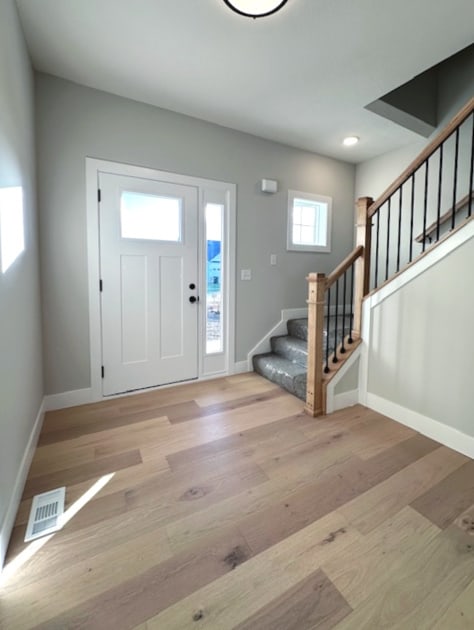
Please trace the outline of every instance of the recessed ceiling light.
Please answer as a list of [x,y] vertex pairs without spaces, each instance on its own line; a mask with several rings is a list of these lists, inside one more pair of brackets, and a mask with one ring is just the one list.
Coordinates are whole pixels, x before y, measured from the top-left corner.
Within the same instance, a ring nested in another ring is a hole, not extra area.
[[358,143],[360,139],[359,137],[355,136],[349,136],[344,138],[343,143],[344,146],[352,146]]

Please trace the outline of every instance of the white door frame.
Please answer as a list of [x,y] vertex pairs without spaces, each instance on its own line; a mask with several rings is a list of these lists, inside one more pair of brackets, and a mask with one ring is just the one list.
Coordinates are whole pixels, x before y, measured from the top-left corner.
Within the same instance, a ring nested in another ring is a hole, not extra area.
[[[227,245],[224,266],[225,281],[227,288],[225,306],[227,314],[225,332],[226,356],[225,369],[218,372],[204,372],[204,343],[200,335],[198,370],[198,381],[232,373],[234,369],[235,359],[235,293],[236,215],[236,188],[234,184],[177,174],[155,169],[86,157],[86,198],[89,306],[91,392],[92,401],[99,401],[112,396],[103,397],[101,367],[102,363],[101,332],[101,313],[99,284],[100,280],[99,217],[98,192],[99,172],[165,181],[197,187],[199,191],[198,196],[199,227],[199,248],[201,252],[204,239],[204,205],[206,192],[219,190],[225,195],[227,216],[225,237]],[[200,265],[199,287],[203,296],[205,291],[206,281],[204,265]]]

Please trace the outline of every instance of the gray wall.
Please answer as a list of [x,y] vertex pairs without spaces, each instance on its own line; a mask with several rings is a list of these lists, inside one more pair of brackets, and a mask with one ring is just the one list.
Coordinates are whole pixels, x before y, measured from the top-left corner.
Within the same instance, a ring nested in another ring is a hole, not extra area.
[[41,360],[41,336],[36,219],[35,206],[33,84],[33,77],[28,56],[21,32],[13,0],[1,0],[0,5],[0,187],[22,186],[24,193],[24,209],[26,250],[3,275],[0,269],[0,517],[0,567],[10,526],[5,521],[22,459],[41,403],[43,390]]
[[[354,166],[275,143],[242,133],[81,86],[40,73],[36,79],[39,195],[41,218],[46,394],[90,387],[85,190],[85,156],[95,157],[237,184],[237,269],[252,268],[252,282],[237,281],[236,340],[236,361],[244,360],[248,352],[279,319],[281,308],[304,307],[306,298],[306,274],[311,271],[329,272],[353,248]],[[318,193],[333,197],[333,251],[329,254],[286,253],[287,189]],[[280,192],[274,195],[259,193],[258,184],[263,176],[279,180]],[[278,255],[278,266],[270,267],[270,252]]]

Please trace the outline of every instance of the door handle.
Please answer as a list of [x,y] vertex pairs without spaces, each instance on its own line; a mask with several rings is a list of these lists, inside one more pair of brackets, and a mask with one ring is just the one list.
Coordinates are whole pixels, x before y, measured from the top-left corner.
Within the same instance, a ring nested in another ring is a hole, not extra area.
[[195,303],[199,301],[199,296],[195,297],[197,296],[190,296],[189,298],[189,302],[191,303]]

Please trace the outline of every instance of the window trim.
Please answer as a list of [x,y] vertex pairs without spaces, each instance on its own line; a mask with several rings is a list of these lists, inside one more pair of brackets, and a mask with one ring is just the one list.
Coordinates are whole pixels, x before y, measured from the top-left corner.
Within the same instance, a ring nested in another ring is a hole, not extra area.
[[[300,252],[306,252],[331,253],[332,220],[332,198],[327,196],[299,191],[289,189],[288,194],[287,223],[287,251]],[[292,239],[293,225],[293,211],[295,199],[301,199],[315,202],[327,205],[327,218],[326,245],[307,245],[294,243]]]

